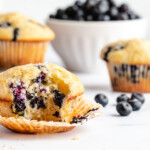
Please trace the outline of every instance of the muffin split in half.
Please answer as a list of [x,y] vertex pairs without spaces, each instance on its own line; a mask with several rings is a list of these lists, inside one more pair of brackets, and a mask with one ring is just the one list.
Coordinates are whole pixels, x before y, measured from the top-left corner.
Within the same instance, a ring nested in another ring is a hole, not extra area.
[[[1,116],[0,123],[9,128],[13,130],[21,132],[34,133],[39,133],[64,131],[73,127],[76,126],[77,123],[82,122],[101,114],[100,110],[101,106],[88,100],[81,96],[84,92],[84,87],[76,76],[62,68],[56,65],[47,63],[47,64],[28,65],[16,67],[8,70],[0,74],[0,114]],[[62,130],[55,130],[53,131],[45,126],[54,127],[54,123],[50,124],[52,121],[58,123]],[[37,126],[36,122],[33,126],[33,120],[37,122],[39,126]],[[39,127],[38,131],[33,129],[33,128]],[[24,123],[20,123],[22,119]]]

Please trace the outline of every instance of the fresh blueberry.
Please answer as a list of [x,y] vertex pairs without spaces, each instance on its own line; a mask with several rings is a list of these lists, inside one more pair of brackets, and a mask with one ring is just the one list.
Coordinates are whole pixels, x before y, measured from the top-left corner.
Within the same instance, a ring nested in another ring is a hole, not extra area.
[[132,107],[133,111],[136,111],[140,109],[142,105],[142,104],[138,99],[134,98],[133,99],[129,99],[128,102]]
[[71,5],[65,9],[58,9],[56,13],[57,14],[50,15],[50,18],[53,18],[67,20],[76,20],[81,21],[79,20],[92,21],[100,21],[117,20],[129,20],[141,18],[138,15],[131,11],[128,5],[126,4],[122,4],[119,6],[118,7],[114,1],[115,0],[85,0],[85,2],[80,1],[82,0],[78,0],[72,5]]
[[80,9],[83,5],[83,3],[81,1],[77,0],[74,5],[78,6]]
[[83,17],[84,13],[81,9],[78,9],[78,11],[76,11],[76,17],[81,18],[79,17]]
[[109,4],[110,9],[112,7],[116,7],[117,6],[115,2],[113,1],[115,0],[107,0]]
[[128,11],[128,16],[130,20],[136,19],[136,14],[134,12],[130,11],[129,13]]
[[123,102],[119,102],[116,107],[117,112],[122,116],[128,116],[132,111],[132,106],[128,103],[124,101]]
[[141,93],[137,92],[133,93],[132,94],[131,99],[135,99],[139,100],[142,104],[145,102],[145,98],[144,97]]
[[78,8],[75,4],[74,6],[68,7],[65,11],[68,17],[72,20],[74,20],[78,13]]
[[95,100],[98,104],[99,102],[104,108],[108,103],[108,98],[103,94],[98,94],[95,96]]
[[109,15],[112,17],[114,17],[118,15],[118,11],[117,7],[111,7],[109,10]]
[[98,21],[109,21],[110,20],[110,16],[106,14],[102,14],[98,16]]
[[93,20],[93,16],[91,15],[87,15],[86,18],[87,21],[92,21]]
[[62,17],[63,20],[68,20],[70,18],[66,15],[68,14],[63,14]]
[[117,20],[128,20],[129,18],[127,13],[119,13],[117,17]]
[[120,8],[119,6],[119,11],[122,12],[128,12],[129,10],[129,6],[126,4],[121,4]]
[[128,97],[126,94],[123,94],[118,97],[117,98],[117,103],[124,101],[127,102],[129,98]]
[[94,5],[95,7],[96,1],[94,0],[86,0],[85,4],[84,2],[84,7],[87,9],[89,9],[93,7]]
[[102,1],[98,1],[97,6],[98,8],[100,13],[106,13],[109,9],[109,5],[107,1],[105,0],[100,0]]

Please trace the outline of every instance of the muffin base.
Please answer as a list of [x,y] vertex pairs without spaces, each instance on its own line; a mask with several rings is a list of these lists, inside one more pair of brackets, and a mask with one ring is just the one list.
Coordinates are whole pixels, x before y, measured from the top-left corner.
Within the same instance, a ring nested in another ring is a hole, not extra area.
[[136,92],[149,93],[150,91],[150,66],[146,65],[133,65],[121,64],[107,63],[107,65],[111,81],[112,87],[114,91],[127,92]]
[[28,120],[23,118],[5,117],[0,116],[0,124],[9,129],[20,133],[35,133],[33,134],[42,133],[52,133],[68,131],[74,128],[76,126],[73,124],[57,122],[51,122],[53,121],[48,122],[44,121]]
[[4,41],[0,41],[0,69],[7,69],[15,66],[28,64],[31,63],[39,63],[43,62],[45,54],[47,47],[48,42],[24,42]]

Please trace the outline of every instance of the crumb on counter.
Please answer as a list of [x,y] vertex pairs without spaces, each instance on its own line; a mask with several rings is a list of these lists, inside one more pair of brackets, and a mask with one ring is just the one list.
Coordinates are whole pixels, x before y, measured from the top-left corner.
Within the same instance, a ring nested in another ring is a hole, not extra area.
[[74,140],[79,140],[79,138],[75,136],[71,139]]

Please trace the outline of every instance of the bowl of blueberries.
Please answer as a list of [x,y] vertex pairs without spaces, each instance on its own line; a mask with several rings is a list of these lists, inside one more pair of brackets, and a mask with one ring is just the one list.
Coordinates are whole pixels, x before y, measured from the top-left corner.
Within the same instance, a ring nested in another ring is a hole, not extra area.
[[75,1],[74,4],[65,8],[56,10],[56,13],[50,14],[50,15],[47,21],[47,25],[51,27],[54,31],[56,35],[55,40],[51,43],[56,52],[60,55],[64,62],[67,68],[72,71],[79,72],[91,72],[96,71],[100,64],[99,59],[100,49],[107,44],[114,41],[135,38],[145,38],[147,30],[147,19],[140,16],[132,10],[128,5],[124,3],[119,5],[116,4],[114,0],[87,0],[83,1]]

